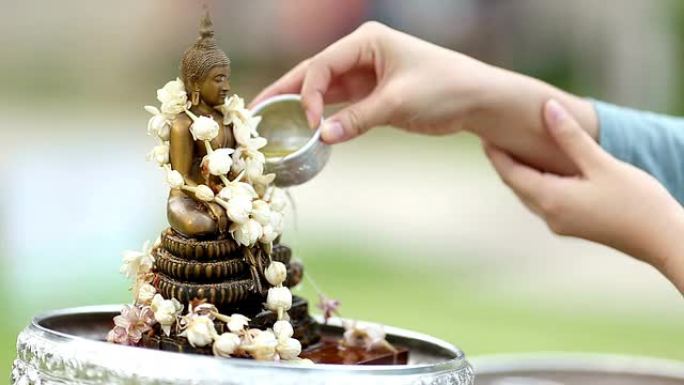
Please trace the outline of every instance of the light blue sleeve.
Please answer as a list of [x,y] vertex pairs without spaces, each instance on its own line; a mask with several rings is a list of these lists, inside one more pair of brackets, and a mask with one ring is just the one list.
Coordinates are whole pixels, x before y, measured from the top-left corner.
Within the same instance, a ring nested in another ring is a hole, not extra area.
[[603,102],[592,100],[598,116],[599,128],[599,143],[604,149],[615,157],[633,165],[649,173],[661,182],[680,203],[684,205],[684,119],[621,107]]

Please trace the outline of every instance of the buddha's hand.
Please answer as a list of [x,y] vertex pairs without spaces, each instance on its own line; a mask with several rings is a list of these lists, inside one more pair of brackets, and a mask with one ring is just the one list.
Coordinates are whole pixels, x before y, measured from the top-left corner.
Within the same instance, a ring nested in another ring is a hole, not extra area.
[[680,290],[684,290],[684,246],[681,241],[684,230],[684,210],[659,182],[646,173],[614,158],[606,152],[581,128],[570,114],[556,100],[550,100],[544,106],[544,118],[548,132],[563,152],[573,161],[580,172],[577,176],[565,177],[538,171],[519,162],[500,150],[485,144],[485,150],[492,164],[505,184],[509,186],[526,206],[544,220],[554,233],[582,238],[610,246],[651,264],[663,272]]
[[327,119],[322,130],[323,140],[329,143],[343,142],[359,135],[375,126],[392,125],[406,130],[428,134],[444,134],[458,131],[462,128],[469,111],[475,107],[484,84],[492,82],[491,67],[466,56],[437,46],[375,22],[368,22],[349,35],[334,43],[318,54],[304,61],[260,93],[251,105],[271,96],[284,93],[301,93],[310,126],[316,127],[321,118],[324,104],[349,103],[346,107]]

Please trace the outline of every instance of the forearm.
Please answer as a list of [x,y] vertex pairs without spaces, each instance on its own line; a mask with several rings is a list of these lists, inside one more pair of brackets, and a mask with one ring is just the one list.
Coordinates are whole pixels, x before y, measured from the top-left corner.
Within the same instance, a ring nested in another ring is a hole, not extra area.
[[575,118],[586,131],[596,140],[598,133],[598,127],[596,114],[590,102],[540,81],[526,76],[492,67],[489,75],[486,79],[476,103],[466,119],[465,129],[479,136],[484,140],[516,157],[520,160],[539,169],[563,175],[576,174],[576,168],[570,161],[557,147],[544,128],[542,109],[545,102],[552,98],[558,100]]

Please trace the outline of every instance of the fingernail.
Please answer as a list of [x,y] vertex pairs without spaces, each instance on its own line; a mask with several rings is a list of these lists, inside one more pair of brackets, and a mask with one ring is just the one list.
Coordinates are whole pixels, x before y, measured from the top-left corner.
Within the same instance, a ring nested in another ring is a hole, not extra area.
[[311,129],[315,129],[318,128],[319,124],[318,120],[313,112],[309,110],[307,110],[306,113],[307,119],[309,126]]
[[554,99],[550,99],[546,105],[546,118],[550,128],[554,129],[558,127],[563,120],[567,118],[567,113],[565,109]]
[[325,121],[322,128],[322,136],[324,141],[330,143],[336,143],[344,139],[344,130],[340,122],[335,120]]

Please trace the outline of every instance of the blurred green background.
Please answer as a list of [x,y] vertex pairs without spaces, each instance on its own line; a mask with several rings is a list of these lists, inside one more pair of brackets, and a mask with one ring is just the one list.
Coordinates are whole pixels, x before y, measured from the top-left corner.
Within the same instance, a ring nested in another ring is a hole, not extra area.
[[[684,359],[684,312],[681,295],[653,269],[605,247],[551,235],[543,223],[525,210],[490,170],[475,138],[465,135],[440,138],[420,137],[381,127],[357,141],[335,147],[329,166],[312,182],[291,190],[297,202],[296,219],[291,214],[285,238],[324,292],[342,301],[342,315],[423,331],[456,344],[470,356],[505,352],[574,351],[631,354]],[[198,1],[164,0],[100,2],[64,0],[57,3],[44,1],[6,2],[0,15],[0,113],[2,117],[0,151],[0,301],[9,312],[0,326],[0,379],[9,376],[16,335],[35,313],[54,308],[129,301],[126,281],[118,272],[121,250],[137,248],[164,228],[166,190],[161,173],[144,158],[155,142],[144,134],[148,116],[141,106],[156,103],[154,90],[176,76],[181,52],[195,40],[201,7]],[[645,109],[673,113],[684,112],[682,54],[684,9],[678,1],[618,0],[597,1],[493,0],[424,1],[311,0],[210,2],[219,42],[233,61],[233,90],[248,99],[286,70],[371,18],[482,60],[537,77],[578,94]],[[317,300],[311,288],[304,284],[298,293]]]

